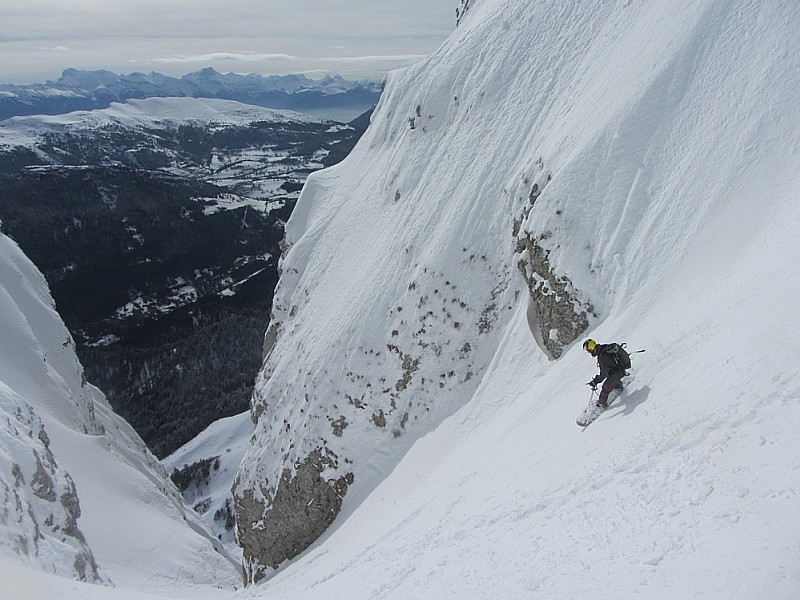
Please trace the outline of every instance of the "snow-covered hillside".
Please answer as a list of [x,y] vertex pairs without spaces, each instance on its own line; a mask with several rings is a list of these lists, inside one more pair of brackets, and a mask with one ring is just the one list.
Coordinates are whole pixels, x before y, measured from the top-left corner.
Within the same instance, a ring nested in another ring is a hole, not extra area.
[[[473,0],[454,34],[433,56],[411,69],[393,73],[367,133],[345,162],[310,177],[290,221],[268,350],[254,399],[255,435],[235,481],[239,526],[249,578],[262,580],[236,598],[393,598],[796,599],[800,593],[800,447],[797,443],[800,409],[798,276],[800,215],[800,14],[794,1],[569,0],[522,3],[506,0]],[[585,337],[626,342],[635,350],[633,376],[621,398],[587,430],[574,425],[590,396],[585,384],[595,372],[594,362],[579,345]],[[41,582],[63,598],[139,598],[126,590],[99,594],[96,587],[47,579]]]
[[79,111],[53,116],[38,115],[29,117],[13,117],[0,122],[3,146],[33,146],[49,133],[69,133],[76,136],[87,135],[95,136],[99,130],[123,127],[132,130],[151,130],[201,124],[213,130],[235,125],[243,126],[262,121],[274,123],[296,122],[323,123],[323,119],[295,112],[270,109],[227,100],[174,97],[166,98],[131,99],[124,103],[112,103],[110,107],[102,110]]
[[38,597],[30,577],[14,575],[23,566],[78,580],[186,596],[218,588],[233,589],[240,580],[235,563],[182,500],[163,469],[129,425],[113,413],[100,392],[84,381],[83,370],[75,356],[73,341],[53,306],[45,279],[10,239],[0,234],[0,312],[3,324],[0,364],[0,488],[4,508],[0,516],[0,549],[1,597]]

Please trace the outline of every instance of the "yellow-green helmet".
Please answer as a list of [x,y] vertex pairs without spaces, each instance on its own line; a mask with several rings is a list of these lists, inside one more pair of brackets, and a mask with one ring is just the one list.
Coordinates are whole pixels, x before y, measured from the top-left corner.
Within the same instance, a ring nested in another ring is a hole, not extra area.
[[591,354],[593,354],[595,349],[597,345],[596,341],[592,339],[586,339],[588,340],[584,341],[583,346],[584,350],[585,350]]

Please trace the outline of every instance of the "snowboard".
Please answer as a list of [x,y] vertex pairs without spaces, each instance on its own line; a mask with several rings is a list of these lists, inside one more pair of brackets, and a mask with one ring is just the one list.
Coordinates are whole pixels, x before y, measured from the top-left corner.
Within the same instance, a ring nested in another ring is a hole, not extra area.
[[608,406],[604,408],[594,403],[594,396],[592,401],[582,413],[576,418],[576,424],[581,427],[586,427],[596,420],[613,402],[621,394],[622,390],[616,389],[608,395]]

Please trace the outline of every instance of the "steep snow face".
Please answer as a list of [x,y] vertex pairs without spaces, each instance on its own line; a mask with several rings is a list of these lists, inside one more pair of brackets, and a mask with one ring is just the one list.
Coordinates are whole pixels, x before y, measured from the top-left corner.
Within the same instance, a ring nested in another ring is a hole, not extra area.
[[[733,402],[778,416],[798,389],[785,343],[796,334],[771,347],[760,336],[797,317],[796,258],[798,143],[798,13],[793,2],[518,2],[484,0],[471,6],[454,35],[429,60],[391,77],[367,133],[345,163],[310,177],[286,230],[286,247],[265,358],[252,403],[257,432],[235,483],[238,525],[250,579],[257,580],[313,542],[343,508],[348,515],[401,458],[411,444],[459,409],[488,422],[502,397],[518,419],[524,417],[518,395],[537,393],[537,418],[570,427],[574,418],[547,405],[573,392],[554,376],[573,379],[586,357],[569,349],[581,332],[640,340],[655,359],[638,399],[686,410],[690,423],[714,422],[733,436],[737,421],[721,416]],[[581,444],[571,441],[559,466],[581,470]],[[570,494],[553,474],[552,489],[519,487],[520,494]],[[399,528],[374,543],[394,557],[405,552],[391,541]],[[783,383],[772,401],[758,391],[768,376]],[[691,443],[670,427],[663,452]],[[775,369],[751,368],[753,355],[773,357]],[[405,495],[408,478],[383,484],[392,494]],[[551,446],[562,443],[541,426],[535,432]],[[285,590],[309,589],[287,574]],[[693,476],[714,478],[699,460]],[[546,479],[556,471],[525,462]],[[652,468],[680,468],[653,458]],[[632,451],[641,444],[627,437],[622,446]],[[684,380],[707,377],[696,389]],[[376,504],[388,510],[389,498],[383,494]],[[432,440],[425,448],[447,453]],[[461,525],[484,531],[468,518]],[[511,482],[497,475],[497,489]],[[346,570],[361,562],[355,553]],[[510,424],[500,418],[497,434]],[[427,473],[423,458],[413,464]],[[459,443],[454,433],[442,443]],[[539,566],[551,572],[557,561]],[[773,290],[775,276],[785,284]]]
[[[0,522],[0,546],[6,553],[20,557],[26,564],[51,572],[85,581],[99,582],[105,579],[98,571],[94,558],[78,525],[80,507],[73,479],[58,463],[52,453],[50,440],[40,417],[31,404],[17,390],[33,395],[49,414],[54,414],[69,426],[97,434],[98,426],[89,394],[80,384],[80,366],[67,349],[72,341],[64,329],[63,346],[47,354],[37,342],[40,336],[47,338],[58,318],[48,298],[47,285],[14,243],[0,235],[0,282],[0,304],[5,340],[0,349],[0,453],[0,491],[4,508]],[[68,374],[66,380],[61,376],[62,371]]]
[[37,411],[54,419],[71,429],[93,435],[101,433],[101,426],[96,419],[94,402],[73,349],[73,342],[56,311],[44,278],[21,251],[12,240],[0,234],[0,279],[2,283],[4,340],[0,348],[0,377],[8,390],[15,391],[29,402],[35,403]]
[[[199,584],[235,587],[239,578],[235,563],[225,556],[224,549],[202,525],[198,516],[185,506],[160,464],[130,427],[110,409],[101,393],[84,381],[83,370],[74,353],[72,338],[55,310],[44,277],[10,239],[0,234],[0,310],[4,335],[0,347],[0,489],[4,509],[0,514],[0,552],[4,571],[15,563],[83,581],[129,586],[140,590],[173,588],[177,596],[191,593]],[[141,581],[141,571],[148,572],[147,582]]]

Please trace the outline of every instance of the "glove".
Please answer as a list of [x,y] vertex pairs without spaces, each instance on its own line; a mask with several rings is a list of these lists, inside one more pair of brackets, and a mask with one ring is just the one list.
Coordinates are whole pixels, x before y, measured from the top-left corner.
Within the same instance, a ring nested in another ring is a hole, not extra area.
[[594,391],[596,391],[597,387],[597,384],[593,381],[591,381],[586,384]]

